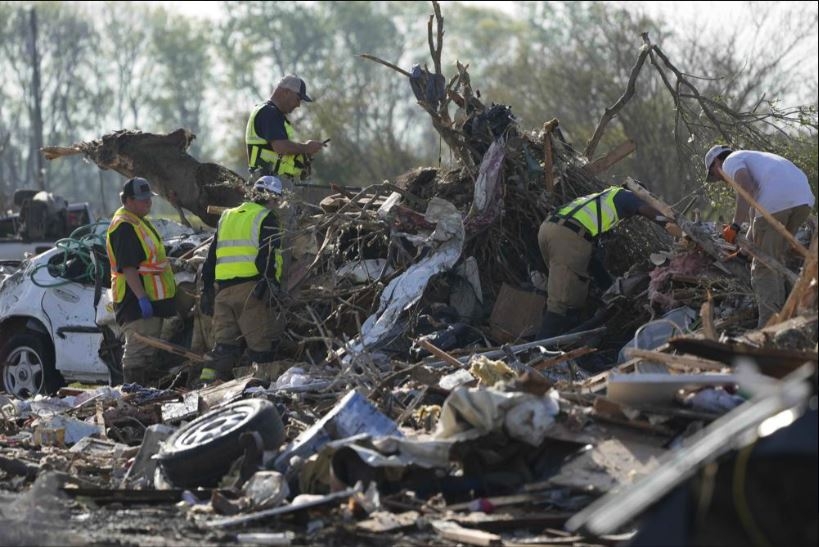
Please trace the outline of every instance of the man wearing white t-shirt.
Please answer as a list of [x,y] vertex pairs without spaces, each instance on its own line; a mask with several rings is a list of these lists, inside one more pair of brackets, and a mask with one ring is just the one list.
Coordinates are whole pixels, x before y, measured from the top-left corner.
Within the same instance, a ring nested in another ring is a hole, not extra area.
[[[706,153],[705,160],[708,181],[726,180],[726,175],[730,177],[744,189],[768,212],[793,234],[807,219],[815,202],[807,177],[798,167],[788,160],[775,154],[759,151],[741,150],[735,151],[726,145],[715,145]],[[753,211],[745,199],[737,193],[735,210],[731,225],[722,230],[724,238],[732,243],[742,222],[750,220],[748,236],[759,249],[766,252],[782,262],[787,248],[787,242],[758,211]],[[763,327],[772,315],[780,310],[786,297],[784,277],[770,269],[754,258],[751,267],[752,284],[757,300],[759,312],[758,326]]]

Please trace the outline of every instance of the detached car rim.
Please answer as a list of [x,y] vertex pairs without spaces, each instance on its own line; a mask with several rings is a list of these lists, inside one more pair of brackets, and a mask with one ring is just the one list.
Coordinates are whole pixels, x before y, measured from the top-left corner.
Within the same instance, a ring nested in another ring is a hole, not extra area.
[[192,422],[188,427],[174,442],[174,447],[187,448],[201,445],[226,434],[241,427],[247,422],[258,412],[257,408],[249,404],[235,404],[203,417],[204,420]]
[[44,366],[41,358],[35,349],[25,346],[21,346],[14,349],[8,356],[3,379],[6,390],[18,397],[26,397],[42,392],[44,377]]

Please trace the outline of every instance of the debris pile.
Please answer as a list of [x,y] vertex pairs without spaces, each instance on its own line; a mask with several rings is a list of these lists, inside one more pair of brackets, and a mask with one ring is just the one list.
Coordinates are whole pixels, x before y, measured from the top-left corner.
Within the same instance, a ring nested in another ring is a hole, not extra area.
[[[465,66],[449,86],[428,85],[440,75],[439,48],[436,74],[419,68],[408,74],[417,98],[459,160],[459,169],[421,168],[356,192],[341,188],[317,204],[305,204],[291,248],[291,268],[285,290],[272,299],[288,320],[273,363],[243,362],[234,380],[193,389],[190,382],[209,347],[208,319],[198,312],[196,275],[209,234],[184,234],[173,265],[187,281],[181,338],[152,341],[175,358],[153,387],[116,383],[109,335],[71,325],[53,335],[53,357],[35,335],[18,333],[26,324],[17,313],[22,285],[57,278],[64,296],[74,282],[94,302],[87,313],[95,326],[106,273],[91,269],[86,279],[70,275],[71,252],[35,256],[0,281],[0,324],[2,328],[4,385],[25,388],[0,397],[0,483],[5,491],[31,496],[36,489],[65,502],[67,539],[90,533],[77,526],[102,507],[113,522],[138,507],[164,511],[158,521],[130,525],[129,542],[179,532],[184,521],[184,541],[276,544],[370,542],[494,545],[659,543],[672,528],[693,543],[714,543],[719,536],[804,544],[816,541],[817,240],[815,226],[800,234],[810,251],[785,305],[767,326],[758,330],[743,248],[721,241],[711,223],[689,221],[631,180],[628,187],[679,223],[686,237],[674,240],[654,224],[634,219],[613,230],[603,262],[612,279],[595,281],[582,325],[559,336],[536,340],[545,300],[546,271],[535,240],[539,225],[555,207],[607,186],[595,177],[624,154],[620,149],[592,163],[571,148],[554,119],[536,133],[521,132],[508,105],[485,106],[472,92]],[[70,374],[63,335],[94,335],[101,360],[85,380],[111,379],[109,386],[69,385],[51,395],[31,378]],[[176,197],[190,211],[235,204],[240,176],[214,168],[195,180],[226,191]],[[139,175],[138,150],[121,148],[104,156],[107,167]],[[0,502],[0,518],[15,539],[28,515],[7,509]],[[123,134],[77,150],[96,158]],[[451,120],[446,107],[451,100],[459,110]],[[185,158],[187,172],[205,173]],[[158,184],[164,195],[174,187]]]

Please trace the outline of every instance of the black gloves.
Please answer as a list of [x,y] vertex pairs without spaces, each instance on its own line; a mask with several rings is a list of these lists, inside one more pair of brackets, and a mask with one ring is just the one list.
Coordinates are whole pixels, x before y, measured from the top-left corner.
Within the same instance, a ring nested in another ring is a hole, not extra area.
[[213,316],[214,312],[214,300],[215,296],[213,290],[203,290],[200,299],[200,311],[205,315],[209,316]]

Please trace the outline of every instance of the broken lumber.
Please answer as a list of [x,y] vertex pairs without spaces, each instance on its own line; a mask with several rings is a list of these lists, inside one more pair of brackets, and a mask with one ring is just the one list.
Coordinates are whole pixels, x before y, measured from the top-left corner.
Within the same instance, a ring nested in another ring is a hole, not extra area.
[[738,247],[760,261],[763,265],[785,277],[792,286],[797,280],[799,276],[790,270],[774,257],[758,248],[742,234],[738,234],[735,241]]
[[721,370],[729,366],[721,362],[703,358],[680,355],[673,355],[656,351],[634,348],[625,348],[624,352],[627,358],[646,360],[661,363],[675,370],[688,371],[692,369],[713,370]]
[[[687,219],[682,215],[678,215],[673,208],[656,197],[631,178],[626,177],[626,187],[648,204],[658,210],[661,214],[675,222],[682,230],[710,256],[717,261],[722,261],[723,257],[719,247],[715,243],[708,232],[700,225]],[[732,261],[720,263],[725,268],[745,285],[750,286],[750,273],[747,268]]]
[[804,266],[801,274],[781,310],[771,316],[766,327],[791,319],[793,315],[801,311],[807,312],[812,309],[814,313],[817,308],[817,278],[819,274],[817,266],[817,257],[819,249],[817,243],[817,234],[815,233],[810,246],[810,256]]
[[595,176],[605,171],[625,158],[636,150],[636,145],[632,139],[622,143],[609,152],[604,156],[587,165],[584,169],[590,174]]
[[465,528],[453,522],[441,520],[437,520],[430,523],[433,528],[440,537],[446,540],[472,545],[486,547],[499,546],[503,544],[501,536],[479,530]]
[[135,332],[133,334],[136,338],[144,343],[167,352],[184,357],[192,361],[199,362],[205,362],[205,357],[201,354],[192,352],[183,347],[157,338],[151,337]]
[[425,339],[419,339],[415,342],[421,347],[445,362],[456,367],[460,368],[464,365],[452,356]]
[[672,338],[668,344],[676,350],[710,359],[728,362],[741,358],[751,359],[757,364],[761,373],[778,378],[782,378],[807,362],[817,363],[817,353],[773,348],[761,348],[737,342],[721,342],[710,340],[687,338]]

